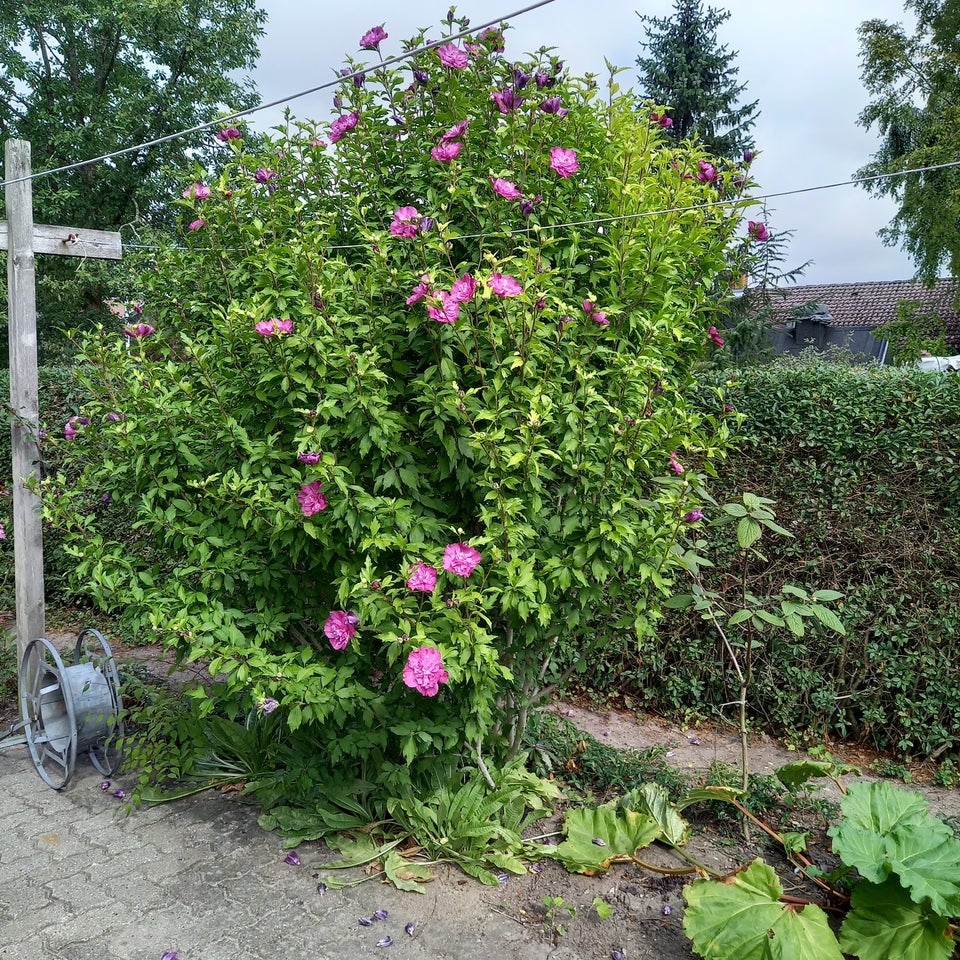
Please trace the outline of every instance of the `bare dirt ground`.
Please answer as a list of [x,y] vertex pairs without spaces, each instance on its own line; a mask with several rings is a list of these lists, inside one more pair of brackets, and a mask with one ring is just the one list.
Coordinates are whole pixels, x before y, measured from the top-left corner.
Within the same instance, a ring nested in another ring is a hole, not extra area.
[[[683,902],[682,887],[691,877],[659,874],[633,865],[616,865],[603,876],[589,877],[567,873],[557,864],[547,860],[524,877],[511,877],[498,888],[486,888],[453,870],[444,870],[434,885],[453,889],[430,891],[426,897],[462,913],[465,919],[484,916],[484,939],[493,936],[503,958],[573,960],[613,957],[618,952],[629,960],[685,960],[694,956],[682,931]],[[738,766],[741,746],[735,734],[712,727],[683,728],[655,717],[619,710],[594,711],[576,703],[558,702],[551,709],[602,743],[624,749],[664,748],[664,761],[697,778],[717,763]],[[710,819],[699,823],[687,848],[692,857],[723,874],[763,854],[780,869],[785,882],[794,882],[790,870],[761,834],[746,842],[733,818],[723,824]],[[768,736],[758,736],[749,745],[752,771],[766,775],[801,756]],[[169,655],[160,647],[116,648],[118,660],[139,663],[141,668],[162,674],[169,673]],[[936,813],[960,816],[960,791],[921,786]],[[807,829],[821,834],[827,823],[814,805],[802,813],[786,829]],[[865,765],[872,757],[863,750],[845,744],[828,744],[833,756],[845,762]],[[644,853],[652,863],[669,868],[686,866],[671,850],[651,848]],[[0,735],[17,717],[17,704],[0,689]],[[60,649],[70,651],[76,635],[66,632],[50,635]],[[840,793],[829,782],[819,796],[837,803]],[[610,908],[611,916],[602,920],[594,904],[598,897]],[[543,832],[555,828],[556,824],[541,824]]]

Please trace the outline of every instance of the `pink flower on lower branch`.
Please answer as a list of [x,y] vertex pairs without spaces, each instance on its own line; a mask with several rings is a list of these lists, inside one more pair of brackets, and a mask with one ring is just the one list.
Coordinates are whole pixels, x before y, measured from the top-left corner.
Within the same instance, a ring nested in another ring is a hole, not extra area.
[[443,665],[441,655],[434,647],[419,647],[410,653],[403,671],[403,678],[405,685],[414,689],[424,696],[433,697],[438,693],[439,684],[448,682],[449,676]]
[[443,559],[443,570],[468,578],[482,559],[481,553],[467,543],[456,543],[446,546]]
[[324,625],[324,633],[333,648],[338,651],[344,649],[352,638],[356,635],[356,628],[360,620],[354,613],[349,611],[335,610],[330,613]]
[[714,326],[709,326],[708,335],[713,342],[718,347],[722,347],[725,345],[725,341],[720,335],[716,327]]
[[302,485],[298,494],[298,498],[303,516],[309,517],[327,508],[328,504],[325,497],[321,492],[322,484],[319,480],[314,482]]

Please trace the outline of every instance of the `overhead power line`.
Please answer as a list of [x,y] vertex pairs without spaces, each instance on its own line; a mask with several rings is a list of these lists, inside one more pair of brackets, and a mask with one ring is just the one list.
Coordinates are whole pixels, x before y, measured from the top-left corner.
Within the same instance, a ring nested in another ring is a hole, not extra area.
[[[41,171],[33,172],[30,176],[1,181],[0,187],[38,179],[70,171],[155,146],[237,120],[263,110],[273,108],[314,93],[337,86],[372,69],[368,67],[340,76],[333,80],[296,93],[167,135],[84,160]],[[511,20],[531,11],[554,2],[554,0],[538,0],[508,15],[499,17],[477,26],[423,45],[382,61],[376,68],[388,67],[439,46]]]

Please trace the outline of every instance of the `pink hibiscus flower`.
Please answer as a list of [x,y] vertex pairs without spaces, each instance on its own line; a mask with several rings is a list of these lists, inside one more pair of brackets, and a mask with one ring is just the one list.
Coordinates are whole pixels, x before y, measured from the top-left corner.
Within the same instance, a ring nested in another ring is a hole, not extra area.
[[408,579],[405,586],[412,591],[427,592],[433,592],[436,587],[438,575],[438,571],[433,567],[423,562],[419,562],[410,566]]
[[410,652],[403,670],[403,678],[405,685],[414,689],[424,696],[433,697],[438,693],[439,684],[448,682],[449,676],[443,665],[441,655],[434,647],[420,647]]
[[358,617],[352,612],[340,610],[334,610],[329,615],[324,625],[324,633],[333,648],[338,651],[344,649],[352,638],[356,635],[356,628],[359,622]]
[[458,319],[460,310],[460,302],[455,299],[446,291],[436,291],[433,296],[440,303],[439,307],[428,305],[426,309],[429,317],[440,323],[453,323]]
[[439,162],[450,162],[458,157],[461,152],[463,146],[461,142],[452,141],[450,142],[444,142],[432,148],[431,153],[432,158]]
[[512,200],[520,198],[522,195],[521,191],[512,182],[499,178],[490,178],[492,187],[497,194],[505,199]]
[[504,297],[510,297],[517,296],[523,293],[523,288],[515,278],[511,276],[493,272],[487,282],[487,286],[490,287],[494,294]]
[[325,496],[321,493],[322,483],[317,480],[311,483],[302,485],[298,494],[298,498],[303,516],[310,517],[319,512],[327,508],[328,504]]
[[463,276],[458,280],[452,285],[450,297],[458,303],[465,303],[470,301],[474,295],[476,288],[476,280],[468,273]]
[[463,69],[467,67],[469,59],[467,53],[453,44],[446,44],[434,49],[442,65],[452,69]]
[[468,578],[482,559],[481,553],[466,543],[454,543],[445,547],[442,567],[446,571]]
[[576,172],[579,168],[576,151],[572,149],[568,149],[560,147],[552,147],[550,153],[550,167],[563,178],[567,178]]

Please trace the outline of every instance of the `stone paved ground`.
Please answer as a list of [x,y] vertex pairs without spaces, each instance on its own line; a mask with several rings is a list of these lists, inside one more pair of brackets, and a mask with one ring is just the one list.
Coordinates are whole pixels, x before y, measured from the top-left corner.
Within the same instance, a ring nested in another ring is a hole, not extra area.
[[[385,952],[375,946],[387,934],[394,938],[389,957],[487,958],[498,955],[535,960],[548,956],[549,945],[524,942],[524,927],[481,904],[482,894],[475,883],[460,884],[461,875],[443,872],[423,896],[403,894],[376,881],[319,896],[313,874],[320,852],[304,851],[301,867],[286,865],[281,839],[258,828],[255,809],[216,795],[206,795],[121,815],[117,800],[99,789],[100,777],[92,767],[78,762],[77,774],[63,792],[52,791],[38,777],[24,747],[0,752],[0,957],[4,960],[160,960],[164,952],[176,950],[180,960],[269,960],[371,957]],[[364,929],[356,920],[381,908],[389,911],[388,920]],[[413,939],[403,933],[406,922],[417,924]]]

